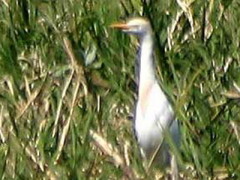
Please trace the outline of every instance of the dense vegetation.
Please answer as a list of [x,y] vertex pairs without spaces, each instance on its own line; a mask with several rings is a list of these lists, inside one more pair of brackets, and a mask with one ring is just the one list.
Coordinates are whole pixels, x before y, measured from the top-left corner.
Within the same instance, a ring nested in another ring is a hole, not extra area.
[[155,39],[156,63],[159,80],[171,100],[177,116],[181,124],[182,140],[179,156],[181,167],[181,175],[186,179],[240,179],[240,115],[239,111],[240,87],[240,53],[239,49],[240,37],[240,2],[236,0],[197,0],[119,1],[104,0],[100,1],[88,0],[13,0],[1,0],[0,5],[0,157],[0,179],[109,179],[132,178],[154,179],[160,176],[158,168],[145,171],[131,127],[131,118],[134,107],[135,98],[134,67],[135,63],[136,39],[108,28],[111,23],[131,17],[142,16],[149,18],[154,30]]

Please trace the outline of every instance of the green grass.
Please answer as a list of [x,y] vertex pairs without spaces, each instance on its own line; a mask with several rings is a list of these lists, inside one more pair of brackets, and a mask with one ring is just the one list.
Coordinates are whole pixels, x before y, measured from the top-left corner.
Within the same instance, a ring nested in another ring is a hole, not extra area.
[[180,1],[168,0],[150,1],[146,3],[139,1],[111,1],[75,0],[43,1],[17,0],[13,1],[3,0],[0,4],[0,156],[0,179],[119,179],[128,177],[149,178],[155,179],[160,172],[157,168],[151,171],[144,170],[129,118],[133,112],[135,99],[134,72],[136,40],[109,28],[110,23],[142,14],[150,20],[155,34],[156,63],[159,80],[172,101],[177,117],[181,123],[182,143],[180,150],[182,165],[181,173],[185,179],[240,179],[240,115],[239,110],[240,88],[240,53],[239,49],[240,35],[240,3],[236,0],[194,0],[181,4]]

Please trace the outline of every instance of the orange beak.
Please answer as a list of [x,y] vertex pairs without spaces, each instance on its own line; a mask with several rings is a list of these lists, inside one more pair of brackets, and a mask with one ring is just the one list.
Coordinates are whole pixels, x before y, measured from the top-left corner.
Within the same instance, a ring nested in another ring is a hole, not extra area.
[[125,23],[113,23],[115,24],[111,24],[110,27],[113,28],[124,30],[128,30],[129,28],[129,26]]

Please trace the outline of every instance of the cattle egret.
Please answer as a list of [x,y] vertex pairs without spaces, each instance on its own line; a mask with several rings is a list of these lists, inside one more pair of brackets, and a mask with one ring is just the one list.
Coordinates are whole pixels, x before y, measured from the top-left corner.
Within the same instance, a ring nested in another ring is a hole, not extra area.
[[153,39],[151,26],[148,20],[141,18],[133,18],[125,23],[120,23],[112,24],[111,27],[122,30],[124,32],[138,36],[140,45],[139,50],[138,63],[139,67],[139,71],[137,75],[138,95],[136,106],[136,110],[134,120],[134,128],[136,135],[141,151],[142,156],[147,159],[155,162],[158,161],[161,166],[164,167],[171,164],[172,170],[177,171],[176,159],[169,147],[167,140],[164,140],[168,134],[170,138],[175,145],[179,145],[180,139],[180,134],[178,122],[175,118],[174,112],[171,105],[163,91],[159,85],[156,78],[155,73],[155,69],[153,61]]

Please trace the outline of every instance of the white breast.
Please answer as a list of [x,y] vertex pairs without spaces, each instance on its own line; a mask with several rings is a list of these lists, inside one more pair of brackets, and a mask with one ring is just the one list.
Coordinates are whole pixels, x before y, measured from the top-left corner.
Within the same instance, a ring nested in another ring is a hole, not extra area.
[[163,135],[163,129],[167,128],[171,125],[174,120],[174,113],[170,104],[165,95],[162,91],[157,83],[154,83],[151,89],[145,99],[144,106],[142,106],[142,102],[140,101],[137,102],[137,107],[135,123],[135,129],[139,144],[143,151],[143,155],[146,157],[151,156],[155,151],[164,138]]

